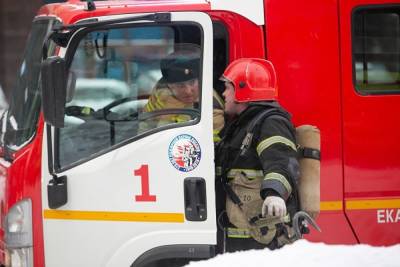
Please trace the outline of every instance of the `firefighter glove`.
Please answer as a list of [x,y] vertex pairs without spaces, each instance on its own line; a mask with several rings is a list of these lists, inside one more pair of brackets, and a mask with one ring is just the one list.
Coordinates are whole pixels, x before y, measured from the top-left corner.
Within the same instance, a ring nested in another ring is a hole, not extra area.
[[262,208],[262,216],[265,217],[266,215],[282,217],[286,215],[286,206],[285,202],[281,197],[275,196],[268,196],[270,197],[266,197],[263,203]]

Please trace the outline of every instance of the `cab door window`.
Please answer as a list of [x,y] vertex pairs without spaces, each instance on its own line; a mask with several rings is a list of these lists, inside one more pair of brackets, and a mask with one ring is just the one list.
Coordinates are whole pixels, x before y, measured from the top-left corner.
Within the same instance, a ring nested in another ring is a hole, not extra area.
[[136,26],[97,30],[84,33],[76,45],[76,49],[70,64],[70,84],[74,85],[67,93],[67,102],[65,110],[65,128],[57,129],[56,139],[59,168],[64,169],[88,160],[104,153],[109,150],[162,130],[194,124],[200,120],[201,78],[201,29],[196,25],[178,25],[172,24],[164,26]]

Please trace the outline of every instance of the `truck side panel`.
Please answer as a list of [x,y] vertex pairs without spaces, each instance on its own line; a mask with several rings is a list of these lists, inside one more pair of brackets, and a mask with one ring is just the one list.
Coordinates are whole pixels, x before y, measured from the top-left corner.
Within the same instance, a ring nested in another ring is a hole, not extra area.
[[400,84],[399,80],[400,48],[400,6],[392,3],[397,1],[346,0],[340,2],[340,21],[343,88],[343,116],[344,172],[345,180],[344,184],[346,212],[360,242],[375,245],[386,245],[398,243],[400,239],[400,159],[399,155],[400,145],[399,139],[400,135],[399,117],[400,111]]
[[321,148],[322,152],[321,171],[321,213],[318,220],[323,232],[321,234],[313,232],[308,238],[314,241],[322,241],[330,243],[356,243],[357,240],[343,212],[343,194],[342,125],[341,114],[342,110],[341,99],[341,88],[339,46],[338,7],[336,1],[320,1],[316,0],[306,1],[280,1],[266,0],[265,5],[267,58],[273,62],[277,70],[280,102],[293,114],[293,119],[296,125],[305,124],[312,124],[318,126],[321,131]]

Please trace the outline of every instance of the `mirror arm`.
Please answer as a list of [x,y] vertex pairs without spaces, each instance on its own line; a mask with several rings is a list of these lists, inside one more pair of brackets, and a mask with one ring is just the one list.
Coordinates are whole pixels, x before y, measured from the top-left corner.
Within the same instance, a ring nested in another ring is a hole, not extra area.
[[53,146],[51,130],[51,125],[46,123],[47,140],[48,154],[48,168],[49,172],[52,177],[47,186],[48,201],[48,205],[50,209],[56,209],[64,205],[68,202],[67,180],[67,176],[62,176],[58,177],[54,170],[54,160],[59,157],[55,157],[53,154]]
[[48,153],[48,168],[49,172],[53,178],[53,179],[57,177],[56,176],[54,172],[53,157],[53,151],[52,147],[53,147],[51,131],[51,125],[50,125],[46,123],[46,129]]

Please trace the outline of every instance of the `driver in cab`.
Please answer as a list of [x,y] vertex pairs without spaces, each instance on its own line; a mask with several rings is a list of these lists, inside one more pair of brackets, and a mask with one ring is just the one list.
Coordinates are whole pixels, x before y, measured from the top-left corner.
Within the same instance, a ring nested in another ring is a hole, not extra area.
[[[158,82],[152,92],[147,103],[144,108],[144,112],[152,112],[165,109],[199,109],[199,100],[200,92],[199,83],[200,49],[186,48],[174,52],[162,59],[160,64],[162,77]],[[213,109],[213,117],[214,141],[218,141],[218,134],[224,124],[224,102],[214,90]],[[188,114],[168,114],[157,116],[154,127],[168,124],[185,122],[191,119]],[[146,129],[153,128],[146,123]]]

